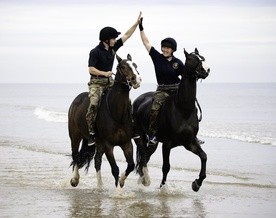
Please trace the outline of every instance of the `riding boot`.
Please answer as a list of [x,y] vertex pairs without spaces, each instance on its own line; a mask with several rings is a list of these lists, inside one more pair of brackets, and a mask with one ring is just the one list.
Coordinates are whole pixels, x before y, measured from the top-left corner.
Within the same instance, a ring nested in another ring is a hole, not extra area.
[[88,146],[90,146],[94,145],[96,141],[95,134],[95,119],[97,107],[98,106],[90,104],[88,110],[87,115],[86,113],[86,118],[88,126],[89,135],[88,142]]
[[157,124],[158,110],[156,110],[152,109],[150,114],[150,118],[149,133],[149,140],[148,144],[151,145],[156,145],[158,142],[156,137],[157,129]]

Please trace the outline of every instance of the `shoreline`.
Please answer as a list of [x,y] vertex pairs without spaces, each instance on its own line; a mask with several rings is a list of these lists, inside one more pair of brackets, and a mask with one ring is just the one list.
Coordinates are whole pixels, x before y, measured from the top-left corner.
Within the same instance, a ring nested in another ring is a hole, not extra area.
[[[231,217],[235,216],[250,217],[274,217],[276,213],[275,205],[276,201],[275,173],[271,167],[275,165],[275,146],[267,146],[259,144],[237,142],[233,140],[201,137],[206,141],[202,147],[208,155],[207,170],[207,177],[198,193],[191,190],[191,182],[197,177],[200,163],[197,157],[181,147],[172,150],[171,159],[171,170],[168,175],[167,184],[162,190],[158,188],[162,177],[161,162],[161,153],[157,153],[149,164],[149,171],[152,181],[151,186],[145,187],[137,185],[138,176],[134,173],[130,174],[123,189],[119,193],[115,190],[113,178],[111,174],[109,165],[106,160],[103,161],[102,172],[104,183],[104,190],[97,189],[96,174],[93,166],[86,175],[83,170],[80,170],[81,179],[78,187],[72,188],[69,183],[72,171],[69,167],[71,157],[63,154],[46,153],[42,151],[25,150],[22,148],[0,143],[1,155],[0,161],[1,177],[5,178],[2,183],[0,193],[0,211],[2,217],[24,217],[49,216],[58,217],[62,216],[71,217],[107,216],[111,214],[118,217],[157,216],[180,217],[185,213],[188,217]],[[118,161],[121,173],[125,167],[124,161]],[[178,155],[183,158],[183,163],[178,159]]]

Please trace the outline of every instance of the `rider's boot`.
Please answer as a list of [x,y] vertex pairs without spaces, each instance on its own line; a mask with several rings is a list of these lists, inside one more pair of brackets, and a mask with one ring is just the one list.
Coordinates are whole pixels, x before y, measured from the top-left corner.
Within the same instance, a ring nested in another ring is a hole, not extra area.
[[149,137],[148,146],[155,145],[159,142],[158,141],[156,137],[157,127],[157,122],[158,110],[153,110],[152,108],[150,116],[149,135]]
[[98,106],[90,104],[88,110],[87,115],[86,113],[86,118],[88,126],[89,134],[88,142],[88,146],[90,146],[94,145],[96,141],[95,132],[95,121],[96,107]]

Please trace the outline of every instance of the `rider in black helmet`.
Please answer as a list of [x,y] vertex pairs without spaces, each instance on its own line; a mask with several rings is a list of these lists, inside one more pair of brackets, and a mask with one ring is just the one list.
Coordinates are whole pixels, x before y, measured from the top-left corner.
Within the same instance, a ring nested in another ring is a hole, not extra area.
[[86,116],[89,132],[88,146],[95,144],[95,123],[94,123],[98,105],[99,100],[105,88],[113,84],[112,71],[115,56],[115,52],[120,48],[127,39],[131,37],[139,23],[141,12],[140,13],[137,20],[133,26],[120,38],[117,41],[116,39],[121,33],[114,28],[109,26],[105,27],[100,31],[99,36],[100,43],[95,48],[90,51],[88,65],[90,77],[89,86],[89,94],[90,104]]
[[157,121],[157,117],[160,109],[163,103],[168,96],[176,92],[179,84],[180,80],[179,76],[181,76],[184,70],[184,65],[182,61],[174,56],[173,54],[177,49],[177,44],[175,40],[170,37],[166,38],[161,41],[161,49],[162,53],[158,52],[150,43],[146,35],[142,24],[143,18],[141,18],[139,24],[140,34],[142,41],[152,60],[154,65],[156,77],[158,85],[156,92],[154,93],[150,117],[149,134],[149,138],[148,145],[156,145],[158,142],[156,136],[158,124]]
[[108,41],[111,39],[116,39],[121,33],[116,30],[115,28],[111,27],[107,27],[109,26],[105,27],[102,29],[101,30],[99,34],[99,40],[101,41],[105,41],[108,45],[109,43]]
[[177,49],[177,45],[176,41],[172,38],[169,37],[164,39],[161,41],[161,49],[162,51],[162,47],[166,47],[170,48],[174,51],[178,50]]

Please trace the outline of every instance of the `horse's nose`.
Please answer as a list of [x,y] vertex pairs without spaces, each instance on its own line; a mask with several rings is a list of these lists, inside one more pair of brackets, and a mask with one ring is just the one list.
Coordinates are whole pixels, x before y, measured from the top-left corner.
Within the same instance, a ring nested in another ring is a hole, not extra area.
[[208,75],[210,72],[210,68],[208,68],[207,71]]

